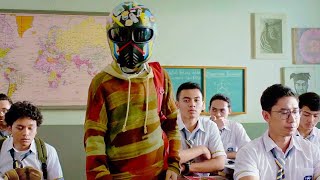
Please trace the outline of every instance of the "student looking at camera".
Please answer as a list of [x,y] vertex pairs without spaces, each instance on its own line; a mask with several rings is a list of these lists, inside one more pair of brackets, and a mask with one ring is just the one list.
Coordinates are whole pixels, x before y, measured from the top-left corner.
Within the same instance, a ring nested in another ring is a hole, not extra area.
[[182,170],[182,175],[186,175],[207,176],[211,173],[223,169],[226,155],[222,144],[217,125],[208,118],[200,117],[201,112],[204,108],[204,104],[202,92],[200,87],[198,84],[191,82],[187,82],[180,85],[177,91],[176,98],[176,105],[180,112],[180,116],[178,116],[178,124],[181,136],[182,150],[180,150],[180,162]]

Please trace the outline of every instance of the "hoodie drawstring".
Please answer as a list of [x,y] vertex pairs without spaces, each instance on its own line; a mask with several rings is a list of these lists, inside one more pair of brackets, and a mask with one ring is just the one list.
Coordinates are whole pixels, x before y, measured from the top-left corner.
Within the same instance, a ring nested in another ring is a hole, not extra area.
[[148,111],[148,106],[149,102],[148,104],[149,100],[149,79],[147,79],[146,95],[146,112],[144,124],[144,134],[147,134],[147,125]]
[[[147,79],[146,92],[146,107],[144,123],[144,134],[147,134],[147,123],[148,117],[149,101],[149,93],[150,95],[149,88],[149,78]],[[128,88],[127,104],[126,115],[125,120],[122,128],[122,132],[125,132],[129,114],[130,102],[131,86],[131,80],[129,76],[128,78],[129,83]]]
[[128,78],[129,84],[128,90],[127,105],[126,114],[125,121],[123,125],[122,132],[125,132],[126,130],[126,126],[128,118],[129,110],[130,101],[131,87],[131,82],[130,78]]

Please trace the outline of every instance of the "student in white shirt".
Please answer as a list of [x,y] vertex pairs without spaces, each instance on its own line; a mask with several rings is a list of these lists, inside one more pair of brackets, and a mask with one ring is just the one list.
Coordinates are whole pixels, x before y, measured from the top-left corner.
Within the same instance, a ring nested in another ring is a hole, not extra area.
[[204,108],[204,104],[202,92],[198,84],[191,82],[187,82],[180,85],[177,91],[176,98],[176,105],[180,112],[177,121],[181,136],[181,140],[182,148],[179,153],[182,175],[207,176],[211,173],[223,169],[226,155],[220,138],[219,131],[215,123],[214,123],[208,118],[200,117],[201,112]]
[[[14,103],[6,114],[5,118],[8,128],[11,133],[11,137],[8,138],[3,142],[0,154],[0,175],[4,175],[8,171],[18,168],[24,168],[30,166],[42,172],[42,167],[41,162],[38,158],[38,153],[34,139],[37,133],[37,128],[41,125],[43,118],[41,113],[39,109],[27,101]],[[47,152],[47,159],[46,163],[47,167],[47,180],[63,180],[63,175],[58,156],[55,148],[46,143],[45,144]]]
[[320,119],[320,96],[316,93],[312,92],[308,92],[299,96],[299,107],[301,111],[300,123],[298,128],[297,135],[302,137],[304,139],[308,140],[313,143],[319,147],[320,147],[320,131],[316,126]]
[[222,94],[216,94],[211,98],[209,106],[211,118],[217,125],[220,131],[221,139],[228,158],[231,159],[235,159],[237,150],[251,140],[250,139],[245,130],[241,124],[237,122],[228,120],[228,116],[231,112],[231,100],[226,96]]
[[245,180],[289,179],[291,180],[316,179],[320,180],[320,149],[310,142],[296,136],[295,134],[299,124],[300,118],[298,102],[297,98],[291,89],[280,84],[276,84],[267,88],[263,93],[260,100],[262,108],[262,115],[269,127],[262,137],[253,140],[241,148],[238,152],[236,158],[234,178],[236,179]]

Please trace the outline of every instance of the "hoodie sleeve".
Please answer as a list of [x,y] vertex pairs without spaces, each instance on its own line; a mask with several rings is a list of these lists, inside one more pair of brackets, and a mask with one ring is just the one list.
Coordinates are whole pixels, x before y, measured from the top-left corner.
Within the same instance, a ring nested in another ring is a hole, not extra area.
[[85,132],[84,139],[84,144],[86,155],[86,172],[87,180],[92,180],[101,179],[105,180],[112,179],[107,163],[106,146],[104,139],[107,129],[107,125],[106,125],[108,121],[106,113],[105,102],[103,91],[103,84],[102,80],[104,74],[100,73],[93,79],[90,85],[88,95],[87,107],[85,120],[84,127]]
[[166,134],[169,142],[169,147],[168,164],[168,168],[173,171],[179,174],[180,173],[179,166],[179,150],[181,146],[181,142],[180,135],[177,123],[177,109],[175,103],[174,94],[171,81],[167,72],[163,69],[164,74],[165,78],[164,83],[164,91],[165,91],[162,104],[162,111],[165,116],[166,116],[166,120],[163,121],[161,126],[163,130]]

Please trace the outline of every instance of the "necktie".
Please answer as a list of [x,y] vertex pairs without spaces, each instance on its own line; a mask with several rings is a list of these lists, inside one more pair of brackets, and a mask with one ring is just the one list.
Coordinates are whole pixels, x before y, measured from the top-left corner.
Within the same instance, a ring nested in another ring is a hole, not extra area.
[[195,141],[197,134],[197,130],[195,133],[193,137],[193,139],[191,139],[191,134],[188,140],[186,132],[188,130],[184,129],[182,131],[184,135],[186,144],[187,144],[188,148],[192,148],[195,142]]
[[285,163],[284,159],[280,158],[277,157],[275,152],[275,148],[271,150],[272,153],[274,157],[276,163],[278,167],[277,176],[276,175],[276,180],[280,180],[285,179],[285,175],[284,168]]
[[14,156],[15,152],[13,148],[10,149],[10,154],[13,160],[13,169],[18,168],[23,168],[21,163],[25,158],[29,156],[32,152],[30,149],[27,153],[24,154],[24,155],[22,159],[21,158],[21,162],[20,161],[16,160]]

